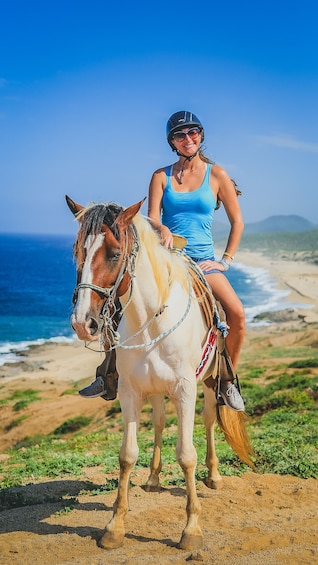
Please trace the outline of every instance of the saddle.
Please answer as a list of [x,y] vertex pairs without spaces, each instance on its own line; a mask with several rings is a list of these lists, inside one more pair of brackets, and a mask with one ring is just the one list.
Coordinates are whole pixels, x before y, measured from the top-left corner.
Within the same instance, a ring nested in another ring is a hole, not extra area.
[[212,292],[204,276],[197,266],[189,260],[189,270],[194,291],[199,302],[207,324],[210,329],[207,339],[203,348],[202,359],[196,373],[197,380],[201,380],[200,376],[204,369],[204,375],[202,379],[206,386],[214,390],[219,404],[225,404],[220,394],[221,380],[235,382],[240,393],[240,387],[238,378],[233,367],[231,358],[226,347],[224,329],[228,327],[226,323],[226,315],[220,303],[214,299]]
[[[206,341],[203,345],[202,360],[196,372],[197,379],[200,380],[201,374],[205,368],[203,382],[209,387],[214,389],[219,403],[223,403],[219,393],[221,380],[236,382],[239,392],[240,388],[238,379],[233,367],[231,358],[227,350],[225,343],[225,337],[227,330],[226,315],[220,303],[214,299],[212,291],[201,270],[193,260],[185,254],[182,255],[187,265],[195,295],[199,303],[207,325],[210,329]],[[174,246],[177,250],[181,250],[186,244],[185,238],[173,234],[174,242]]]

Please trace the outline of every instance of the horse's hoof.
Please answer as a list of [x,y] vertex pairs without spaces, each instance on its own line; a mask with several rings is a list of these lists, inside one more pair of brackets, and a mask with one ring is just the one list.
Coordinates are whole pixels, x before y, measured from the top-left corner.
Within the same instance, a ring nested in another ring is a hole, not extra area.
[[159,478],[156,476],[150,476],[147,481],[145,485],[143,486],[143,490],[146,492],[156,492],[160,491],[160,485]]
[[103,535],[98,542],[98,546],[102,548],[103,549],[116,549],[122,546],[124,542],[124,534],[122,533],[118,533],[107,531],[103,534]]
[[204,481],[205,485],[209,488],[215,490],[219,489],[221,485],[221,481],[219,480],[215,480],[207,478]]
[[202,548],[203,546],[203,536],[199,535],[183,534],[179,543],[179,548],[183,550],[189,551],[198,550]]
[[161,489],[160,485],[152,485],[146,484],[142,487],[144,491],[148,493],[153,492],[159,492]]

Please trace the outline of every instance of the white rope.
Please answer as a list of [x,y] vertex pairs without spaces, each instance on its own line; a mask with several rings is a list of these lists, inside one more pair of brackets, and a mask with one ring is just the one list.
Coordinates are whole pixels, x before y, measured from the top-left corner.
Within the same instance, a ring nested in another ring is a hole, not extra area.
[[[189,272],[187,274],[189,286],[189,294],[187,306],[185,311],[183,315],[178,322],[174,325],[168,330],[160,334],[155,338],[148,342],[145,342],[141,344],[129,345],[124,345],[142,333],[152,322],[157,317],[162,314],[167,305],[163,305],[158,312],[156,312],[148,322],[134,334],[130,336],[125,340],[117,343],[110,347],[107,351],[111,351],[120,348],[127,350],[138,349],[149,347],[157,343],[172,333],[180,326],[187,316],[190,310],[191,305],[192,301],[192,294],[191,289],[192,289]],[[84,346],[96,352],[102,352],[105,350],[95,350],[87,346],[87,341]]]

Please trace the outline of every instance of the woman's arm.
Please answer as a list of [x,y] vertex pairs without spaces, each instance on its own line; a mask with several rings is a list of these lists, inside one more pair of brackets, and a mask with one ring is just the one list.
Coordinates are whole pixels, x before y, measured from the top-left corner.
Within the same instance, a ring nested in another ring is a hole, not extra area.
[[217,195],[219,199],[223,204],[231,226],[229,235],[225,251],[224,259],[230,263],[233,259],[238,248],[244,228],[243,218],[235,188],[232,181],[229,176],[223,168],[215,165],[212,170],[218,185],[218,191]]
[[150,182],[148,194],[148,216],[154,228],[157,229],[160,235],[162,244],[167,248],[172,248],[173,244],[173,237],[168,227],[164,226],[161,222],[161,216],[163,192],[166,184],[166,175],[164,169],[159,169],[153,174]]

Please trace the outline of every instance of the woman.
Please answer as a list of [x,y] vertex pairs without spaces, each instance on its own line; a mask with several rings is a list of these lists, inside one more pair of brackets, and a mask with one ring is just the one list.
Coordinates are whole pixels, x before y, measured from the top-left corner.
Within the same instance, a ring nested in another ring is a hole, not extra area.
[[[243,306],[224,274],[229,269],[240,241],[244,226],[236,192],[231,179],[222,167],[215,165],[204,156],[201,148],[204,138],[204,130],[200,121],[192,112],[180,111],[170,117],[167,124],[167,140],[172,149],[179,157],[178,161],[169,167],[161,168],[154,172],[149,187],[149,205],[148,216],[154,227],[159,231],[163,245],[167,248],[173,248],[173,233],[184,236],[187,240],[186,252],[201,268],[213,292],[215,298],[222,304],[230,330],[226,340],[226,345],[235,371],[245,332],[245,319]],[[217,262],[214,257],[214,245],[211,231],[214,211],[221,201],[224,205],[231,227],[226,249],[221,260]],[[220,393],[226,405],[235,410],[244,410],[244,403],[233,381],[222,380]],[[105,383],[106,370],[105,361],[97,370],[95,381],[79,393],[83,396],[90,397],[103,396],[106,400],[108,387]]]
[[[167,141],[179,158],[177,162],[168,167],[158,169],[152,176],[149,189],[149,205],[148,214],[153,226],[159,230],[163,245],[167,248],[171,248],[173,244],[172,232],[184,236],[188,241],[185,251],[201,268],[213,292],[214,296],[221,304],[225,312],[230,331],[226,339],[226,345],[235,371],[245,333],[245,318],[243,305],[224,274],[229,268],[239,245],[244,226],[236,191],[233,182],[223,168],[214,164],[205,157],[201,148],[204,138],[204,130],[200,121],[192,112],[180,111],[170,117],[167,124]],[[231,227],[226,247],[221,260],[214,260],[214,245],[211,231],[214,212],[221,201],[224,205]],[[230,381],[222,381],[220,393],[225,403],[235,410],[244,410],[244,403],[235,385]]]

